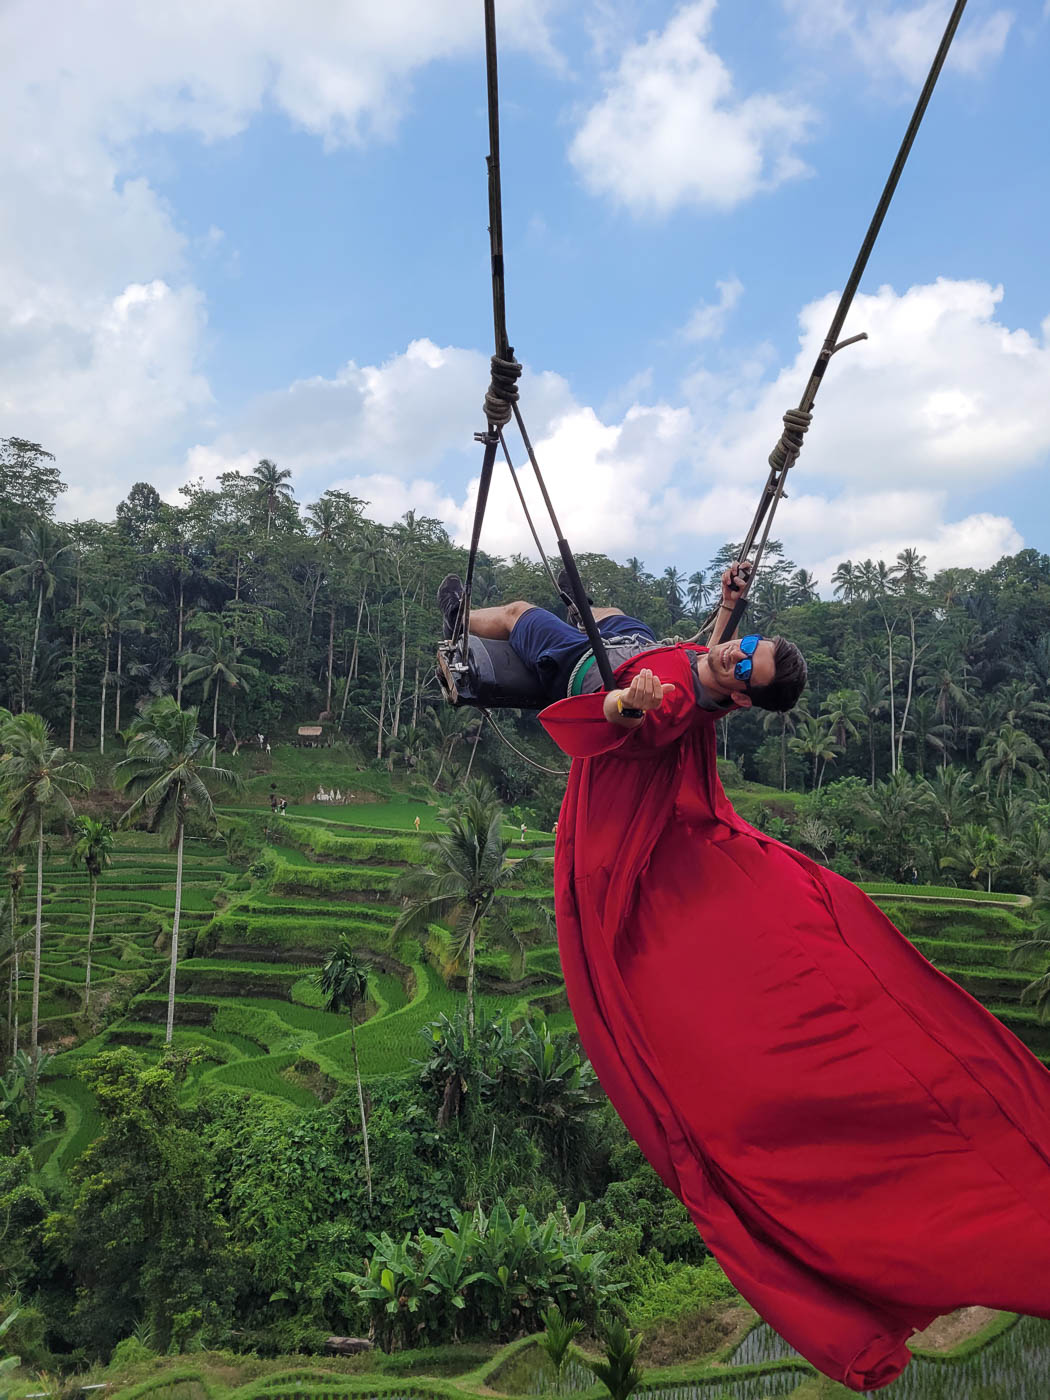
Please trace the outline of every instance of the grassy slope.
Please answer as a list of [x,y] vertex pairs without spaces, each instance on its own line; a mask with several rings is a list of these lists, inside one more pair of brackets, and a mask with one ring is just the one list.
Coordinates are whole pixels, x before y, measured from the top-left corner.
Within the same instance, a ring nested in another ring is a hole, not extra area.
[[[205,1055],[186,1092],[205,1086],[264,1094],[298,1106],[316,1102],[291,1069],[312,1062],[334,1083],[348,1083],[353,1070],[346,1020],[320,1011],[310,972],[340,933],[348,933],[361,951],[383,957],[370,978],[370,1018],[358,1033],[361,1067],[366,1077],[409,1074],[423,1047],[419,1032],[435,1015],[454,1012],[463,994],[445,984],[429,952],[412,941],[393,948],[390,931],[398,910],[390,885],[416,854],[414,818],[428,831],[437,827],[437,808],[408,797],[379,793],[379,800],[338,807],[315,803],[293,804],[273,847],[268,877],[248,880],[227,864],[215,844],[191,843],[186,860],[183,951],[176,1011],[177,1040]],[[65,1115],[65,1128],[50,1154],[51,1171],[67,1164],[85,1143],[85,1124],[93,1121],[82,1097],[72,1102],[68,1087],[82,1058],[110,1045],[131,1044],[148,1056],[162,1053],[167,954],[165,946],[173,904],[174,859],[154,837],[122,834],[116,861],[101,883],[93,983],[100,995],[139,982],[141,990],[120,1020],[58,1059],[53,1096]],[[996,1009],[1038,1052],[1050,1053],[1050,1032],[1018,1000],[1033,968],[1010,966],[1009,946],[1026,935],[1023,909],[1002,907],[1003,897],[982,901],[976,892],[880,885],[870,890],[927,957]],[[76,1029],[86,936],[86,884],[57,859],[48,869],[46,950],[42,969],[44,1006],[60,1032]],[[527,1015],[529,1000],[556,996],[548,1020],[559,1029],[571,1029],[573,1020],[556,995],[563,992],[558,959],[533,901],[550,896],[549,864],[527,868],[529,885],[509,896],[514,923],[535,944],[527,963],[533,986],[499,994],[481,988],[480,1013]],[[349,788],[322,753],[292,751],[273,766],[281,788],[311,784]],[[270,772],[250,774],[248,797],[236,813],[251,812],[260,832],[266,822]],[[731,796],[742,812],[763,802],[790,802],[794,796],[752,786]],[[497,949],[482,959],[482,974],[507,979],[510,959]],[[548,848],[549,834],[529,832],[529,841]]]

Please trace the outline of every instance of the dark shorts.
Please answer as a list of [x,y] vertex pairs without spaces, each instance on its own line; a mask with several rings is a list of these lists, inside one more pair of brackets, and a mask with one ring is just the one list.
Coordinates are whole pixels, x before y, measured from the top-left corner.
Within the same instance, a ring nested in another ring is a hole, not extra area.
[[[543,608],[533,607],[523,614],[512,629],[509,640],[512,648],[522,661],[537,673],[546,692],[553,698],[564,697],[572,669],[581,656],[590,649],[586,635],[570,624]],[[656,643],[651,627],[636,619],[621,614],[603,619],[596,624],[603,641],[622,636],[640,636]]]

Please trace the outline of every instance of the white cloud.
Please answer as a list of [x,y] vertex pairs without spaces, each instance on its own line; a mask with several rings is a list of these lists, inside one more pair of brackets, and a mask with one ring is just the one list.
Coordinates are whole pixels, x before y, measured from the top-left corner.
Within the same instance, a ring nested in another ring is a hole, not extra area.
[[677,11],[664,30],[627,47],[600,100],[586,114],[570,146],[570,159],[591,191],[608,196],[637,213],[663,215],[683,203],[724,211],[807,171],[795,149],[806,137],[813,115],[803,103],[770,93],[737,96],[729,70],[707,42],[716,0],[694,0]]
[[717,282],[718,300],[714,303],[700,303],[692,313],[682,332],[686,340],[699,341],[717,339],[722,335],[729,314],[738,302],[744,290],[742,282],[734,276],[726,280]]
[[[142,0],[108,0],[103,7],[56,0],[44,11],[30,0],[11,0],[0,8],[0,50],[18,57],[0,86],[0,186],[5,194],[0,240],[0,431],[35,438],[55,452],[72,488],[62,504],[67,512],[105,511],[132,481],[150,473],[159,478],[189,434],[204,436],[212,399],[203,371],[207,317],[203,298],[192,282],[187,241],[172,210],[143,175],[137,145],[152,134],[187,133],[204,141],[223,141],[241,131],[263,110],[274,110],[330,146],[390,138],[410,102],[412,76],[425,64],[481,48],[480,14],[465,0],[318,0],[298,8],[276,0],[183,0],[167,7]],[[499,33],[504,44],[553,57],[545,22],[555,0],[501,0]],[[237,261],[215,228],[193,243],[194,255]]]
[[[862,5],[849,0],[785,0],[786,9],[794,16],[800,37],[806,45],[846,41],[856,60],[874,79],[901,78],[914,87],[924,80],[942,37],[951,7],[950,0],[926,0],[919,4],[891,5],[882,0],[866,0]],[[983,16],[964,19],[950,49],[948,66],[963,74],[975,75],[984,71],[1001,57],[1014,17],[1010,10],[998,9]]]
[[[856,298],[843,333],[869,332],[869,339],[836,355],[824,379],[802,460],[806,480],[859,489],[874,479],[884,488],[922,484],[933,489],[973,488],[1033,466],[1050,454],[1050,345],[1024,330],[1010,330],[995,318],[1003,289],[980,282],[940,280],[899,294],[889,287]],[[753,406],[725,418],[708,459],[714,471],[736,470],[745,461],[765,463],[782,411],[798,402],[838,300],[835,293],[803,308],[797,359],[760,392]]]
[[[844,558],[893,558],[904,546],[917,546],[935,569],[950,564],[986,565],[1023,543],[1017,525],[995,508],[991,487],[1050,459],[1050,347],[996,319],[1002,291],[982,283],[940,281],[899,294],[888,288],[858,298],[850,329],[867,328],[871,339],[836,356],[822,387],[811,432],[777,518],[776,531],[791,555],[828,585],[834,564]],[[624,404],[617,396],[599,412],[574,398],[564,379],[525,371],[521,403],[556,510],[573,548],[701,567],[724,540],[740,536],[751,518],[783,410],[797,401],[837,299],[831,294],[801,309],[799,350],[792,364],[771,371],[767,349],[718,374],[693,373],[683,384],[685,403]],[[236,433],[195,450],[186,464],[188,474],[252,461],[265,450],[295,471],[301,497],[336,484],[369,500],[378,518],[393,519],[409,508],[441,517],[460,541],[469,539],[481,451],[471,440],[489,370],[481,353],[419,340],[381,366],[348,365],[332,380],[314,379],[258,401]],[[508,475],[498,469],[485,518],[484,547],[494,553],[535,552]],[[554,539],[528,467],[519,476],[548,548]],[[525,454],[508,436],[520,467]]]

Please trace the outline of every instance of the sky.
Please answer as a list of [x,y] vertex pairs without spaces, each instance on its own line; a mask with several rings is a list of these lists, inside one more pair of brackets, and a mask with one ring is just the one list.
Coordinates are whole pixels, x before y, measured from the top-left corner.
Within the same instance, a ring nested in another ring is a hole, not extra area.
[[[70,488],[59,504],[63,518],[108,518],[135,481],[149,480],[172,502],[186,483],[270,458],[288,469],[303,503],[334,487],[362,497],[372,518],[391,522],[408,510],[440,518],[459,541],[470,538],[493,335],[488,260],[483,0],[170,0],[2,0],[0,33],[0,434],[37,440],[53,453]],[[521,410],[571,546],[693,572],[749,524],[784,410],[797,403],[886,177],[951,6],[944,0],[498,0],[507,326],[522,366]],[[972,0],[843,333],[870,337],[834,357],[774,531],[827,594],[834,565],[918,547],[932,568],[986,565],[1026,545],[1050,551],[1050,132],[1045,97],[1050,51],[1050,0]],[[505,469],[497,475],[481,540],[491,553],[535,552]]]

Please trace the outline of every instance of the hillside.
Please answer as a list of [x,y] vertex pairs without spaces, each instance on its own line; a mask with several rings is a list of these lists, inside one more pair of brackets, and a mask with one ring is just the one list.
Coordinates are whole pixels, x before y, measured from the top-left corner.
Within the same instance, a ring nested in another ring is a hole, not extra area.
[[[269,775],[257,775],[240,806],[223,809],[227,845],[244,853],[235,865],[220,844],[197,839],[187,844],[183,901],[183,940],[177,984],[175,1046],[197,1052],[185,1094],[211,1089],[259,1095],[302,1109],[326,1100],[353,1078],[348,1020],[323,1010],[313,973],[338,936],[347,935],[370,966],[368,1003],[362,1010],[358,1042],[363,1077],[410,1076],[423,1049],[420,1030],[441,1013],[451,1014],[462,1000],[461,980],[448,974],[446,948],[438,929],[425,941],[392,938],[397,909],[391,886],[420,854],[415,818],[424,832],[438,825],[438,809],[404,795],[338,805],[297,801],[284,817],[273,817],[264,799]],[[42,1039],[58,1054],[49,1066],[45,1097],[60,1111],[60,1124],[36,1148],[37,1163],[51,1175],[64,1171],[91,1139],[97,1119],[90,1093],[77,1077],[78,1065],[102,1049],[123,1044],[157,1057],[163,1048],[174,859],[155,837],[122,833],[113,865],[100,882],[92,987],[92,1014],[113,1018],[95,1035],[82,1015],[87,915],[87,880],[57,857],[45,869],[45,955],[42,964]],[[1040,1058],[1050,1058],[1050,1027],[1020,1003],[1021,990],[1041,968],[1038,963],[1017,967],[1010,962],[1011,947],[1031,934],[1023,900],[949,888],[881,885],[866,887],[922,953],[999,1016]],[[524,966],[513,966],[509,950],[483,947],[479,963],[479,1011],[484,1017],[543,1015],[553,1030],[572,1028],[550,922],[551,866],[544,855],[502,899],[524,950]],[[315,777],[297,762],[281,783],[301,797]],[[549,834],[528,832],[527,847],[550,848]],[[518,827],[507,827],[511,855],[520,842]],[[28,1017],[28,981],[24,979],[21,1018]],[[23,894],[22,919],[32,917],[29,891]]]

